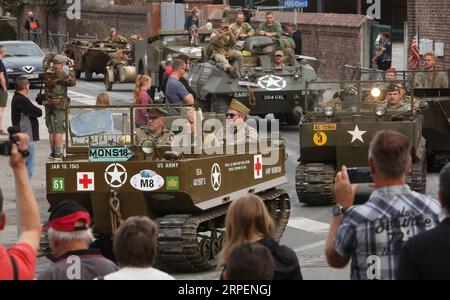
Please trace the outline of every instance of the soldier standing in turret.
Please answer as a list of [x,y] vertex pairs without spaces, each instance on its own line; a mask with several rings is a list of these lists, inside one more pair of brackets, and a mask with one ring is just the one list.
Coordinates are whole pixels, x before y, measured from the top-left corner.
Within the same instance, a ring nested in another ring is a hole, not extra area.
[[[48,159],[55,160],[62,160],[62,155],[61,151],[62,147],[62,138],[65,131],[65,111],[69,102],[68,91],[68,87],[73,87],[76,83],[75,73],[71,61],[61,55],[57,55],[53,57],[53,66],[49,67],[44,61],[44,67],[46,66],[44,77],[45,92],[46,98],[44,103],[46,110],[46,124],[48,129],[51,148],[51,153]],[[69,74],[66,74],[63,70],[64,64],[68,63],[69,69]]]

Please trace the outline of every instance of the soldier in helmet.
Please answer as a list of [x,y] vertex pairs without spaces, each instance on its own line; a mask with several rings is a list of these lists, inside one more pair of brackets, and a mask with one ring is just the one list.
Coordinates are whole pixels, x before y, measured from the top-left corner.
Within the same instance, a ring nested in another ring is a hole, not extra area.
[[236,69],[231,66],[228,60],[229,57],[232,57],[236,59],[239,67],[242,65],[243,56],[241,52],[233,49],[236,46],[237,38],[234,33],[230,30],[229,25],[227,19],[223,19],[220,26],[219,30],[213,34],[213,37],[211,41],[212,49],[212,57],[218,64],[220,68],[221,68],[231,76],[236,78],[238,75]]
[[105,40],[108,42],[127,42],[127,39],[124,37],[118,34],[116,28],[110,28],[110,34],[108,38]]
[[[411,104],[410,97],[406,97],[406,102],[404,99],[401,95],[401,89],[398,85],[394,84],[391,84],[391,85],[387,87],[387,97],[385,103],[387,110],[391,112],[400,112],[407,111],[411,110]],[[413,109],[419,109],[421,105],[420,101],[415,99],[415,100],[413,104]]]
[[137,143],[139,144],[146,140],[150,140],[154,141],[156,145],[170,145],[174,138],[174,133],[166,129],[165,126],[166,116],[168,115],[167,111],[160,108],[153,108],[148,111],[147,118],[147,127],[142,127],[137,130]]
[[[65,110],[69,102],[68,93],[68,87],[73,87],[76,83],[74,68],[70,60],[61,55],[57,55],[52,58],[53,66],[45,69],[44,80],[46,99],[44,103],[46,110],[46,123],[49,133],[51,152],[49,159],[56,160],[62,160],[62,152],[61,154],[63,132],[65,132]],[[63,68],[66,63],[69,68],[69,74],[65,74]]]
[[[230,104],[228,112],[226,116],[227,120],[231,121],[231,127],[226,129],[233,135],[234,139],[234,143],[238,144],[247,143],[256,143],[259,139],[259,135],[256,129],[246,124],[246,120],[251,110],[234,98]],[[226,142],[230,145],[230,140]]]

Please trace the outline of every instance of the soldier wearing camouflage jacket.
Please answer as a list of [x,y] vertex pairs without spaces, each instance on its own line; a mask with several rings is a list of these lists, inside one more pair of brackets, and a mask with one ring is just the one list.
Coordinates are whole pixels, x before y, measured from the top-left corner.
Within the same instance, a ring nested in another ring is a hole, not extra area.
[[[51,147],[52,151],[49,158],[53,160],[61,160],[62,136],[65,131],[65,110],[69,102],[68,93],[68,87],[73,87],[76,83],[75,73],[72,65],[63,55],[57,55],[53,57],[53,66],[45,69],[44,80],[46,98],[44,103],[46,110],[46,123],[49,133]],[[69,74],[66,74],[63,69],[65,63],[69,62]]]

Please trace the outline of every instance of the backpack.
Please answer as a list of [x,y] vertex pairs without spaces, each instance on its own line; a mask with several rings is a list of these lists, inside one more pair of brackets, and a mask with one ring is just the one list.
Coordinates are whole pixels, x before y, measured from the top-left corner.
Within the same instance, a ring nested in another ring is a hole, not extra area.
[[36,20],[32,21],[30,21],[29,26],[31,30],[39,29],[38,28],[39,26]]

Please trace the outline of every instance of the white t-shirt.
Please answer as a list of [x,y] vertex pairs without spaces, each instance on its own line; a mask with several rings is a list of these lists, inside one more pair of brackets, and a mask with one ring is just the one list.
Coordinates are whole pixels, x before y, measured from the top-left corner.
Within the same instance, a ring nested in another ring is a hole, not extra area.
[[175,278],[166,273],[151,267],[147,268],[137,268],[125,267],[114,273],[109,274],[104,277],[104,280],[175,280]]

